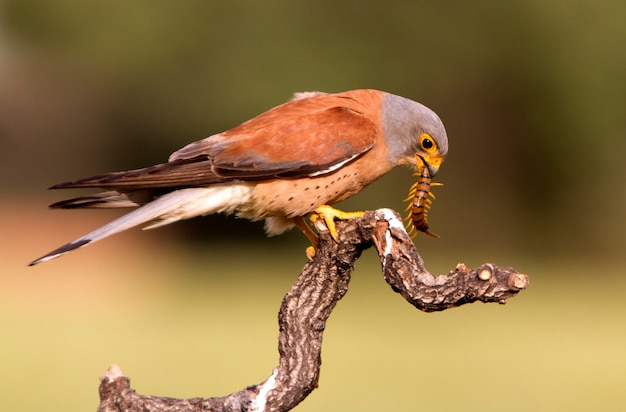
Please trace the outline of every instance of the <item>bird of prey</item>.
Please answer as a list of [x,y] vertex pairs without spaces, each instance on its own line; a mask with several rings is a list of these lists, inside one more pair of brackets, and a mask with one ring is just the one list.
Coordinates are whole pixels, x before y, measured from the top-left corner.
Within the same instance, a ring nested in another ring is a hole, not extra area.
[[343,212],[330,206],[352,196],[399,164],[427,168],[431,177],[435,175],[448,151],[447,135],[440,118],[426,106],[403,97],[377,90],[364,89],[332,94],[319,92],[297,93],[292,100],[271,109],[234,128],[192,143],[173,153],[165,163],[128,171],[108,173],[54,185],[51,189],[72,188],[100,188],[100,192],[54,203],[51,208],[114,208],[137,207],[128,213],[34,260],[30,265],[50,260],[76,249],[138,225],[146,224],[146,228],[153,228],[184,219],[216,213],[234,214],[252,220],[265,219],[265,230],[268,235],[277,235],[297,225],[312,242],[307,254],[314,255],[318,237],[304,220],[307,216],[323,218],[336,240],[335,219],[347,219],[358,216],[363,212]]

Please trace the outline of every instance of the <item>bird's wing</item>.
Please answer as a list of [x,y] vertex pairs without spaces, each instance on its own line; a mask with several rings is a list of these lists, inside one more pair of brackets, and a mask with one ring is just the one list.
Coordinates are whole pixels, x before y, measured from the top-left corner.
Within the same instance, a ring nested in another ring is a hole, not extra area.
[[199,186],[236,180],[244,181],[272,179],[278,177],[296,177],[320,175],[334,170],[368,151],[375,144],[379,131],[374,122],[364,114],[344,104],[349,99],[328,95],[291,101],[268,111],[230,130],[187,145],[171,155],[167,163],[130,171],[109,173],[54,185],[53,189],[77,187],[94,187],[119,189],[124,191],[153,188],[170,188]]
[[273,109],[229,131],[195,142],[172,154],[169,161],[179,161],[192,158],[210,158],[216,174],[245,180],[279,177],[293,177],[317,175],[331,171],[368,151],[374,145],[379,132],[374,122],[365,115],[351,108],[341,105],[346,102],[331,95],[293,101]]

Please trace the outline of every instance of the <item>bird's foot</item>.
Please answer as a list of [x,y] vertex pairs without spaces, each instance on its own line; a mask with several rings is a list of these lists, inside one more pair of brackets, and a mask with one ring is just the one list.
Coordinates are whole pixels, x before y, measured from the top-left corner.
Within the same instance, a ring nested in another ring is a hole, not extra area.
[[[338,242],[338,235],[334,219],[346,220],[360,217],[365,213],[361,211],[353,212],[347,212],[339,210],[327,205],[322,205],[315,209],[310,218],[311,222],[314,222],[319,219],[323,219],[330,234],[333,239]],[[311,242],[311,246],[307,247],[305,252],[310,261],[315,256],[319,241],[318,236],[305,221],[302,217],[293,219],[295,223]]]
[[328,205],[322,205],[315,209],[314,214],[312,214],[310,218],[312,222],[318,219],[323,219],[328,229],[330,234],[335,241],[339,242],[335,223],[334,221],[335,219],[346,220],[357,218],[363,216],[364,212],[363,211],[351,212],[347,212],[336,209]]

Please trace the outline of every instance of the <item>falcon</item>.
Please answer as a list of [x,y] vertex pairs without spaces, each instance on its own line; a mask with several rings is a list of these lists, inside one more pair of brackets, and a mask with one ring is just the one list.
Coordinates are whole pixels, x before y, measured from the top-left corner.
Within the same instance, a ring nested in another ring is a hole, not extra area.
[[53,203],[50,208],[118,208],[135,207],[132,211],[62,246],[31,262],[30,266],[56,258],[66,253],[138,225],[145,225],[145,229],[154,228],[192,217],[217,213],[234,214],[254,221],[264,219],[266,232],[269,236],[280,234],[296,225],[312,241],[306,255],[313,257],[318,237],[305,220],[307,216],[324,219],[332,236],[337,239],[334,219],[348,219],[360,216],[364,212],[343,212],[330,206],[356,194],[396,166],[407,165],[415,169],[427,167],[431,177],[436,174],[448,151],[447,135],[440,118],[426,106],[403,97],[377,90],[365,89],[332,94],[320,92],[297,93],[292,100],[269,110],[234,128],[192,143],[173,153],[165,163],[128,171],[108,173],[54,185],[51,189],[74,188],[99,188],[101,192]]

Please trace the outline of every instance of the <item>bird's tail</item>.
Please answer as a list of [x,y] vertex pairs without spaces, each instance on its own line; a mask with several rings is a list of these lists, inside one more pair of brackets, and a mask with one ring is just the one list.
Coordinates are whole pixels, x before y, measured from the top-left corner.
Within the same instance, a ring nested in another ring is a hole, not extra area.
[[203,188],[186,188],[167,193],[148,203],[62,246],[29,263],[28,267],[43,262],[54,259],[66,253],[125,230],[146,223],[151,223],[147,228],[157,227],[179,220],[217,212],[232,212],[240,205],[247,200],[244,192],[234,197],[232,192],[239,186],[232,187],[218,185],[217,187]]

